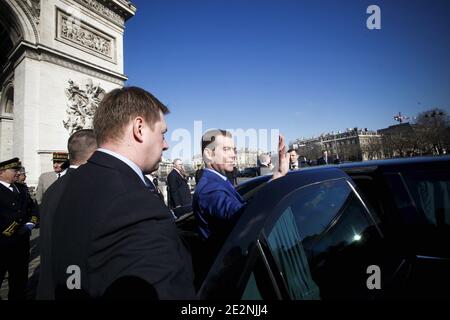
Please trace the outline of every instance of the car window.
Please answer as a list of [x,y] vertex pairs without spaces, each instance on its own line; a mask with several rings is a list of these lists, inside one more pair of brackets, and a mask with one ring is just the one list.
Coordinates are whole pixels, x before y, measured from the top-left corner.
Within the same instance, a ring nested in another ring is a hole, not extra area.
[[425,216],[428,223],[438,227],[450,225],[450,172],[415,172],[402,174],[405,180],[411,195],[414,200],[416,205],[421,213]]
[[[362,250],[369,246],[372,240],[381,238],[374,221],[344,178],[312,185],[302,188],[292,194],[278,206],[279,217],[267,234],[267,238],[271,252],[283,275],[291,297],[297,299],[339,298],[341,293],[349,290],[341,280],[347,276],[348,283],[357,282],[358,289],[365,289],[365,284],[366,260],[368,253],[361,254]],[[334,283],[338,283],[338,288],[332,288]],[[351,292],[354,293],[359,290],[355,289]],[[339,275],[340,270],[345,273]],[[343,266],[349,269],[344,271]],[[355,263],[360,258],[361,262]]]
[[257,285],[255,277],[253,271],[250,275],[249,279],[245,288],[243,294],[241,298],[243,300],[261,300],[263,299]]
[[287,286],[291,297],[296,300],[306,300],[319,299],[319,288],[313,280],[311,274],[307,258],[302,245],[302,239],[296,226],[292,210],[289,206],[283,213],[275,225],[268,237],[269,246],[275,259],[280,266],[281,270],[285,277]]
[[280,292],[273,274],[269,269],[270,264],[267,260],[267,258],[263,253],[264,250],[258,244],[256,247],[255,263],[251,267],[249,278],[245,282],[243,291],[241,295],[241,300],[276,300],[280,298]]

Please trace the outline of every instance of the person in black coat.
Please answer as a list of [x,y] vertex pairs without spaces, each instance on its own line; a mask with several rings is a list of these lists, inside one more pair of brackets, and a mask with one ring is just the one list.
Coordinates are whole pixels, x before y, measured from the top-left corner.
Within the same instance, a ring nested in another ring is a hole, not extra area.
[[237,184],[237,180],[238,170],[235,166],[233,169],[233,171],[227,172],[226,171],[226,176],[232,184],[234,186],[238,185]]
[[52,249],[51,245],[53,216],[55,215],[56,207],[65,190],[67,177],[73,173],[78,167],[86,163],[95,151],[97,147],[95,135],[92,129],[81,129],[72,134],[69,138],[67,147],[69,152],[69,162],[66,169],[67,171],[65,175],[55,181],[45,192],[41,203],[40,212],[40,234],[39,238],[40,250],[40,259],[39,280],[37,290],[37,299],[42,300],[51,300],[55,299],[54,292],[54,286],[53,275],[51,270],[52,260]]
[[192,197],[185,173],[184,167],[181,159],[175,159],[173,163],[174,168],[169,174],[167,178],[168,187],[170,203],[170,206],[173,210],[176,216],[179,217],[184,214],[192,211]]
[[299,161],[299,156],[296,149],[294,149],[292,148],[288,150],[289,160],[289,169],[292,170],[297,170],[300,168]]
[[96,111],[93,123],[99,148],[85,164],[67,176],[63,193],[58,201],[53,219],[51,246],[52,250],[52,273],[56,299],[108,298],[118,299],[191,299],[195,297],[191,258],[179,237],[172,214],[154,191],[154,187],[145,175],[156,170],[161,160],[162,152],[168,148],[164,135],[167,131],[164,116],[169,110],[151,94],[140,88],[128,87],[114,90],[105,95]]
[[333,163],[328,155],[328,151],[327,150],[323,150],[322,153],[322,157],[318,158],[317,161],[317,165],[326,165],[332,163]]
[[195,183],[198,184],[203,173],[203,169],[200,165],[195,172]]
[[8,300],[25,300],[26,296],[26,290],[28,279],[28,265],[30,254],[30,237],[31,231],[38,223],[38,208],[36,203],[32,199],[26,186],[22,184],[17,184],[16,182],[19,176],[20,162],[18,158],[14,158],[0,163],[0,287],[7,271],[9,275],[8,281],[9,285]]

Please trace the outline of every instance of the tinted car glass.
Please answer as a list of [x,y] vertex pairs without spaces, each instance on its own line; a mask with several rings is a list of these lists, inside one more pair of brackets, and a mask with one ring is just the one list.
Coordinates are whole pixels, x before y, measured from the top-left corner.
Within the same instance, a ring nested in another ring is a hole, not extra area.
[[[363,298],[359,292],[366,290],[366,270],[369,265],[367,260],[374,251],[369,247],[381,238],[374,221],[344,178],[312,185],[302,188],[292,194],[279,205],[280,216],[269,232],[267,237],[270,249],[285,279],[291,298],[296,299],[331,299],[356,297]],[[373,255],[374,261],[378,255]]]
[[423,173],[419,172],[403,174],[405,180],[409,190],[414,200],[416,205],[420,211],[426,218],[429,224],[436,226],[450,226],[450,172],[444,172],[429,172]]

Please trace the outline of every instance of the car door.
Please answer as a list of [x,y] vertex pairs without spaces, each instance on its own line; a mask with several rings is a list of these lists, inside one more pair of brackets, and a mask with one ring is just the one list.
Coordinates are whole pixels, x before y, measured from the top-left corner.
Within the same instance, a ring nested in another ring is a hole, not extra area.
[[287,299],[366,299],[381,298],[390,287],[400,260],[390,246],[384,242],[383,234],[377,225],[377,217],[369,211],[349,180],[342,178],[306,185],[292,192],[278,203],[271,215],[258,240],[261,260],[266,262],[267,273],[261,272],[261,264],[255,264],[255,270],[251,273],[242,295],[243,299],[252,299],[264,297],[262,290],[268,291],[257,277],[265,277],[277,283],[271,286],[282,293],[278,295],[283,297],[283,290],[287,291]]
[[395,203],[401,216],[405,251],[407,255],[406,266],[402,272],[405,274],[404,290],[410,298],[440,299],[447,298],[450,285],[450,251],[449,247],[450,239],[450,172],[447,168],[443,169],[430,167],[426,169],[424,166],[413,170],[400,170],[396,172],[385,173],[384,177],[390,186]]

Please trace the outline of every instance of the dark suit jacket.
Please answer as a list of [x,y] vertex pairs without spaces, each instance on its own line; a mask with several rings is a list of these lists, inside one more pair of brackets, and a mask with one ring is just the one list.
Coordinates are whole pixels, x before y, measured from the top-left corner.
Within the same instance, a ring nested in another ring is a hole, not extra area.
[[167,180],[170,194],[171,206],[174,208],[180,206],[192,206],[192,197],[189,186],[186,180],[174,169],[168,174]]
[[321,157],[317,159],[317,165],[321,165],[332,164],[333,162],[331,157],[327,157],[327,162],[326,162],[324,157]]
[[53,217],[60,199],[63,194],[67,184],[68,176],[76,169],[68,168],[66,174],[62,177],[54,182],[45,192],[40,207],[40,233],[39,237],[40,257],[40,262],[39,279],[36,298],[39,300],[51,300],[55,299],[54,290],[54,283],[52,271],[52,249],[51,245],[52,225]]
[[[55,284],[55,298],[97,298],[106,296],[117,298],[131,298],[188,299],[194,297],[193,278],[191,259],[179,238],[173,217],[161,200],[147,188],[138,175],[125,163],[105,153],[96,151],[88,162],[67,176],[64,191],[56,205],[52,225],[51,252],[52,250],[51,270]],[[71,274],[67,273],[68,267],[74,265],[80,268],[81,290],[68,290],[66,284]]]

